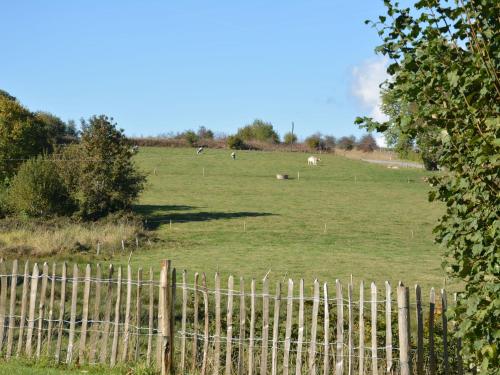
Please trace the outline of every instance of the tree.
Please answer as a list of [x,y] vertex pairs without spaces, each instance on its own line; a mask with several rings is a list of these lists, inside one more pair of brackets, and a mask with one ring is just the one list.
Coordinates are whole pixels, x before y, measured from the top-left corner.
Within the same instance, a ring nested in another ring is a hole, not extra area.
[[[392,60],[387,70],[391,77],[386,86],[408,109],[394,114],[390,121],[398,126],[402,133],[411,140],[427,137],[430,147],[442,151],[437,153],[438,163],[448,171],[433,177],[430,182],[434,188],[429,195],[430,200],[440,200],[446,204],[446,211],[436,228],[437,240],[445,250],[445,269],[450,277],[460,281],[463,289],[458,296],[457,306],[452,309],[450,317],[458,323],[457,335],[463,342],[462,356],[469,366],[484,374],[496,373],[500,365],[499,357],[500,331],[499,323],[500,295],[500,192],[500,81],[498,73],[500,65],[500,17],[500,3],[495,0],[472,1],[464,0],[453,4],[432,0],[420,0],[411,8],[401,8],[393,0],[386,0],[387,16],[380,16],[378,21],[371,23],[378,29],[383,42],[376,50]],[[386,131],[391,124],[376,122],[368,118],[357,118],[356,123],[371,130]]]
[[291,132],[289,132],[284,135],[284,143],[288,145],[289,145],[293,144],[297,142],[297,136]]
[[371,152],[375,151],[378,147],[375,139],[371,134],[367,134],[362,137],[356,145],[356,148],[364,152]]
[[0,183],[3,183],[14,175],[22,162],[45,151],[47,152],[51,150],[51,146],[48,140],[47,132],[45,126],[27,109],[7,93],[3,92],[0,96]]
[[314,134],[306,138],[305,141],[306,144],[310,150],[319,150],[320,148],[321,140],[321,136],[318,132],[317,134]]
[[112,212],[130,208],[132,203],[143,189],[146,177],[138,171],[132,160],[133,154],[122,129],[118,129],[112,119],[104,115],[90,117],[89,121],[82,121],[81,143],[77,152],[72,151],[81,157],[78,170],[76,168],[77,178],[77,190],[73,192],[78,202],[80,216],[86,219],[95,219]]
[[354,148],[356,144],[356,140],[355,136],[348,136],[350,137],[345,136],[340,138],[337,144],[337,147],[341,149],[349,151],[353,149],[355,149]]
[[197,132],[197,135],[199,139],[204,140],[202,139],[207,139],[211,140],[214,139],[214,135],[213,131],[210,130],[203,126],[200,126]]
[[268,123],[258,119],[255,119],[253,123],[239,129],[236,135],[244,141],[253,141],[251,140],[266,142],[275,143],[279,143],[279,135],[275,132],[271,123]]
[[240,137],[236,135],[232,135],[232,136],[227,137],[226,143],[227,141],[227,146],[231,149],[242,150],[247,148],[246,144],[244,142]]
[[326,149],[329,150],[334,150],[336,146],[337,142],[335,137],[334,136],[326,135],[323,138],[324,144]]
[[48,141],[54,149],[56,146],[76,142],[77,140],[77,132],[73,122],[67,124],[58,117],[48,112],[39,111],[34,114],[38,122],[45,127],[45,130],[47,134]]

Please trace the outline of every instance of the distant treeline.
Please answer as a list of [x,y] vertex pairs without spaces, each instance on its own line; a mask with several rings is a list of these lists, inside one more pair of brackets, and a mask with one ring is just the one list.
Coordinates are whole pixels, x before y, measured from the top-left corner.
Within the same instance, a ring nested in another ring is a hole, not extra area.
[[309,136],[300,142],[295,134],[288,132],[281,138],[270,123],[257,119],[252,123],[241,128],[233,135],[217,134],[202,125],[197,131],[191,130],[177,133],[163,134],[152,137],[140,137],[130,138],[131,142],[139,146],[178,147],[197,147],[222,148],[256,150],[315,151],[333,152],[337,149],[348,150],[358,149],[364,152],[371,152],[378,149],[375,139],[370,133],[358,139],[354,135],[337,138],[331,135],[316,133]]

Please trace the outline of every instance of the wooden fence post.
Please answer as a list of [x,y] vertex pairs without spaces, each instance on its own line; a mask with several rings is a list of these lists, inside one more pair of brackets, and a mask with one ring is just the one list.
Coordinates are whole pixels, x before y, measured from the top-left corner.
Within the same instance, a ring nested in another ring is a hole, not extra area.
[[320,293],[319,288],[319,283],[317,279],[314,281],[313,292],[313,304],[311,322],[311,331],[309,353],[309,361],[308,365],[309,369],[309,375],[316,375],[316,347],[317,325],[318,317]]
[[58,364],[60,360],[60,355],[62,343],[62,339],[64,322],[65,304],[66,294],[66,289],[67,267],[66,262],[63,262],[62,266],[61,287],[61,291],[59,308],[58,329],[57,327],[58,333],[56,345],[55,360]]
[[364,314],[364,282],[362,281],[360,282],[359,299],[359,371],[359,375],[364,375],[364,360],[365,352],[364,354],[365,348],[365,337]]
[[11,291],[10,298],[9,317],[8,326],[9,324],[8,332],[7,345],[6,358],[10,358],[12,352],[12,348],[14,332],[15,317],[16,297],[17,278],[18,268],[18,261],[14,259],[12,268]]
[[417,334],[417,375],[424,375],[424,363],[423,332],[424,326],[423,319],[422,302],[421,287],[418,285],[415,286],[416,304],[416,312]]
[[54,307],[55,291],[56,269],[56,263],[53,263],[52,268],[52,272],[51,287],[49,303],[48,321],[47,337],[47,341],[46,345],[47,355],[50,356],[51,345],[52,341],[52,335],[54,319]]
[[220,360],[221,330],[221,304],[220,281],[220,276],[218,272],[215,275],[215,334],[214,338],[215,342],[214,353],[214,374],[217,375],[219,374]]
[[122,269],[120,265],[118,268],[117,282],[116,299],[115,307],[114,326],[113,338],[111,351],[110,366],[114,367],[116,363],[118,352],[118,348],[120,329],[119,331],[120,321],[120,316],[121,296],[122,274]]
[[4,339],[3,341],[6,326],[5,325],[5,318],[7,298],[8,290],[6,269],[5,264],[3,259],[0,259],[0,318],[0,351],[2,351],[3,343]]
[[281,298],[281,285],[278,281],[276,288],[276,294],[274,304],[273,328],[272,345],[272,361],[271,374],[276,375],[278,371],[278,363],[277,359],[278,351],[279,326],[279,321]]
[[187,275],[186,270],[183,270],[182,275],[182,306],[181,329],[181,349],[180,370],[181,374],[185,374],[186,352],[186,336],[187,314],[187,306],[188,294],[186,277]]
[[191,360],[191,372],[195,372],[197,364],[198,354],[198,345],[197,347],[198,339],[198,324],[199,306],[199,302],[198,287],[199,275],[197,271],[194,275],[194,292],[193,290],[194,295],[193,318],[193,332]]
[[158,307],[163,311],[161,316],[162,320],[161,322],[162,342],[161,365],[161,374],[164,375],[171,373],[173,364],[171,362],[172,357],[170,344],[171,340],[170,336],[171,332],[171,314],[172,310],[171,301],[171,292],[169,291],[170,285],[170,276],[171,264],[170,260],[164,260],[162,263],[162,268],[160,281],[162,294],[162,305]]
[[46,292],[48,280],[48,264],[45,262],[42,269],[42,282],[40,296],[39,308],[38,329],[37,343],[36,352],[36,356],[37,360],[40,357],[41,353],[43,329],[43,325],[45,318],[45,310]]
[[344,338],[343,307],[343,303],[342,286],[339,280],[337,278],[336,283],[336,292],[337,314],[337,337],[336,370],[336,374],[343,375],[344,361],[344,357],[343,353],[344,349]]
[[377,297],[377,289],[376,285],[373,281],[371,284],[371,346],[372,368],[372,375],[378,375],[378,364],[377,343],[377,302],[378,304]]
[[31,358],[32,352],[32,340],[34,327],[35,317],[35,310],[37,293],[39,274],[39,269],[37,264],[35,263],[32,274],[31,279],[30,301],[29,306],[28,325],[26,343],[26,353],[29,359]]
[[94,307],[92,315],[92,321],[90,339],[91,346],[89,354],[89,363],[91,364],[95,363],[95,356],[97,351],[98,345],[97,345],[99,334],[99,327],[103,326],[99,324],[100,316],[101,294],[101,283],[102,273],[100,264],[97,264],[96,267],[95,290]]
[[232,349],[233,327],[233,297],[234,283],[234,279],[231,274],[228,279],[227,307],[226,324],[227,331],[226,332],[226,350],[225,373],[226,375],[230,375],[232,372]]
[[400,362],[400,371],[401,375],[410,375],[409,351],[408,330],[408,308],[406,294],[406,288],[400,283],[397,289],[398,309],[398,322]]
[[436,361],[434,343],[434,329],[435,307],[435,291],[432,287],[430,292],[429,315],[429,375],[436,375]]
[[449,368],[448,347],[448,323],[446,314],[447,312],[447,297],[445,289],[441,289],[442,318],[443,340],[443,360],[444,374],[447,375],[449,374]]
[[348,284],[348,375],[354,375],[354,352],[353,345],[354,347],[353,326],[353,303],[352,305],[353,299],[353,289],[352,280]]
[[28,291],[30,283],[29,272],[29,261],[26,261],[25,264],[23,279],[23,284],[21,302],[21,311],[19,332],[18,339],[16,355],[17,356],[21,355],[23,345],[24,331],[26,316],[26,312],[28,301]]
[[263,280],[262,294],[263,300],[262,332],[261,355],[261,360],[260,375],[267,375],[267,363],[268,345],[269,323],[269,281],[266,274],[266,276]]
[[123,346],[121,362],[125,362],[127,359],[130,343],[130,318],[131,310],[132,288],[132,269],[129,263],[127,266],[127,278],[126,297],[125,314],[124,323]]
[[251,297],[250,295],[251,300],[250,323],[249,341],[248,356],[248,373],[254,375],[254,345],[255,323],[255,296],[256,292],[255,279],[252,279],[251,284]]
[[82,311],[82,319],[81,326],[80,343],[78,361],[80,364],[84,362],[85,358],[86,341],[87,337],[88,319],[89,304],[90,294],[91,272],[91,268],[89,264],[87,264],[85,273],[84,286],[84,291]]
[[302,375],[302,348],[304,336],[304,280],[300,278],[299,287],[299,304],[298,327],[298,333],[296,353],[296,375]]
[[209,336],[209,302],[208,289],[206,279],[206,275],[204,272],[202,275],[203,298],[204,304],[204,339],[203,348],[202,369],[201,374],[204,375],[206,374],[208,361]]
[[107,289],[105,309],[103,325],[101,326],[103,330],[102,335],[101,343],[100,362],[105,363],[107,359],[108,345],[108,340],[110,333],[110,324],[112,305],[112,300],[113,284],[112,280],[114,269],[113,265],[110,263],[107,284]]
[[[243,277],[240,277],[240,304],[239,311],[240,317],[239,321],[240,325],[239,330],[239,337],[238,360],[238,375],[243,375],[244,369],[244,351],[245,329],[246,313],[245,296],[245,292],[244,281]],[[207,334],[208,337],[208,331]]]
[[78,268],[76,264],[74,264],[73,272],[72,285],[71,309],[70,312],[70,328],[68,342],[68,347],[67,352],[66,363],[71,363],[73,358],[73,349],[75,333],[76,317],[77,302],[78,294]]
[[149,291],[148,317],[148,336],[147,345],[146,362],[149,367],[151,361],[152,345],[153,335],[154,313],[154,275],[153,268],[150,266]]
[[329,340],[330,336],[330,327],[329,308],[328,289],[328,285],[325,281],[323,288],[324,294],[324,345],[323,343],[324,348],[323,375],[328,375],[330,372],[330,356],[329,352],[330,346]]
[[293,311],[293,280],[289,278],[288,282],[287,305],[287,310],[285,334],[284,358],[283,361],[283,375],[289,375],[289,357],[291,342],[292,323]]
[[385,282],[386,290],[385,316],[386,328],[386,373],[391,375],[393,368],[393,360],[392,351],[393,347],[392,342],[392,306],[391,308],[392,303],[391,298],[392,300],[392,292],[390,283],[387,281]]

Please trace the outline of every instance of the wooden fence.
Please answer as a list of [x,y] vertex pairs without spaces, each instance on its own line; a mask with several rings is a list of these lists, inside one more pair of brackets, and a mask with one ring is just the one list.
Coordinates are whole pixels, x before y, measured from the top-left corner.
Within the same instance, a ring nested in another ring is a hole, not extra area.
[[446,320],[447,296],[444,290],[429,292],[429,300],[425,303],[421,288],[417,285],[414,290],[400,284],[394,288],[387,282],[381,289],[374,284],[354,286],[352,281],[344,285],[337,280],[331,291],[328,284],[317,281],[307,288],[303,280],[278,283],[272,289],[267,278],[260,281],[239,279],[236,286],[233,275],[223,282],[218,274],[209,281],[204,274],[182,272],[179,276],[169,261],[162,261],[159,277],[155,279],[153,269],[144,274],[142,268],[134,271],[128,266],[123,274],[121,267],[68,267],[65,263],[30,267],[27,261],[22,271],[17,261],[10,263],[0,261],[0,353],[7,359],[17,355],[32,358],[48,357],[57,362],[88,364],[106,364],[112,367],[120,363],[145,363],[163,373],[198,374],[393,374],[463,374],[459,340],[450,339],[454,324]]

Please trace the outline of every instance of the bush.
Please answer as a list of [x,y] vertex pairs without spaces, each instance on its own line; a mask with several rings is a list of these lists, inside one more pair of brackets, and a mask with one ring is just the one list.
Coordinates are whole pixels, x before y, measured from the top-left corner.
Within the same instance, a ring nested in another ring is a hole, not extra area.
[[353,150],[356,144],[356,138],[353,136],[345,137],[347,136],[345,136],[340,138],[337,144],[337,147],[344,150],[348,151]]
[[284,143],[288,145],[293,144],[297,142],[297,136],[294,134],[290,132],[289,132],[284,135]]
[[106,116],[92,116],[88,122],[82,121],[82,128],[81,143],[70,151],[82,160],[78,163],[66,163],[73,171],[63,173],[65,179],[75,185],[72,189],[73,196],[77,199],[79,207],[79,215],[86,219],[95,219],[119,210],[128,209],[143,189],[146,177],[138,171],[132,160],[133,154],[122,129],[117,129],[113,119]]
[[243,140],[237,135],[234,135],[227,137],[227,146],[231,149],[242,150],[247,148]]
[[182,132],[182,136],[190,146],[196,146],[199,140],[199,138],[197,134],[193,131],[192,130],[188,130],[183,133]]
[[202,140],[213,140],[214,138],[214,134],[211,130],[204,127],[204,126],[200,126],[197,132],[197,134],[198,138]]
[[236,135],[245,141],[249,141],[253,140],[258,141],[274,143],[279,143],[279,135],[275,132],[271,123],[268,123],[258,119],[255,119],[253,123],[244,127],[239,129]]
[[38,158],[29,160],[22,164],[18,172],[13,179],[7,193],[7,205],[15,214],[24,215],[31,217],[41,217],[71,214],[75,209],[74,203],[70,197],[69,192],[57,170],[57,166],[50,160],[39,156]]
[[374,138],[371,134],[367,134],[361,138],[356,147],[363,152],[372,152],[379,148],[378,147]]

